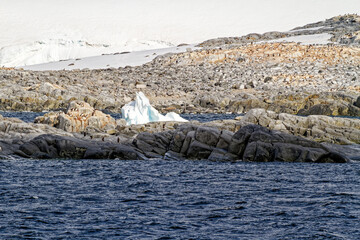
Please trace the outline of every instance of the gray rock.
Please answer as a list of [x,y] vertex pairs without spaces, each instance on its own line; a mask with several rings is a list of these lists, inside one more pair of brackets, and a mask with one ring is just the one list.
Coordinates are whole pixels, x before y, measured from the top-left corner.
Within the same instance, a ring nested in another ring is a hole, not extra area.
[[273,156],[272,158],[273,152],[273,148],[271,144],[257,141],[253,141],[255,142],[250,142],[246,147],[242,158],[244,161],[257,162],[267,162],[274,161]]
[[[178,128],[173,134],[173,140],[167,145],[171,148],[164,147],[169,150],[165,153],[156,151],[157,141],[154,134],[140,134],[134,142],[139,149],[145,152],[145,155],[149,156],[154,153],[175,158],[206,159],[218,161],[220,160],[231,161],[241,159],[245,161],[265,162],[274,161],[299,162],[346,162],[349,160],[340,154],[334,153],[326,147],[318,143],[296,136],[276,131],[272,131],[261,126],[257,125],[246,125],[234,134],[227,131],[220,131],[216,128],[207,126],[201,126],[194,130],[187,124]],[[142,141],[145,139],[153,139],[150,141],[146,140],[146,148],[138,145],[138,141]],[[186,131],[186,135],[182,132],[185,128],[193,131]],[[220,147],[215,147],[215,139],[218,139],[216,145]],[[177,152],[181,146],[180,154]]]
[[207,159],[210,155],[213,149],[212,147],[200,142],[196,140],[195,140],[191,142],[186,155],[188,158],[195,159]]
[[246,114],[239,122],[239,126],[245,126],[249,124],[258,124],[273,130],[277,130],[301,137],[305,137],[310,140],[316,140],[320,142],[329,142],[343,144],[360,143],[360,119],[341,118],[327,117],[329,116],[314,115],[305,117],[282,113],[280,114],[262,109],[253,109]]
[[223,130],[220,135],[218,143],[217,142],[216,148],[227,150],[228,150],[229,146],[231,142],[232,136],[233,138],[234,133],[231,132],[226,130]]
[[283,143],[274,143],[275,151],[274,160],[276,161],[289,162],[316,162],[322,155],[326,153],[326,151],[322,149],[316,148],[305,148],[302,146],[297,145],[293,144]]
[[180,153],[182,154],[186,154],[188,151],[190,145],[195,139],[195,131],[189,131],[191,132],[187,132],[187,134],[183,143]]
[[208,156],[208,160],[215,161],[234,161],[239,160],[239,157],[236,155],[230,153],[222,149],[216,148],[211,152],[211,153],[209,157]]
[[243,127],[238,131],[234,134],[229,145],[229,152],[236,155],[240,156],[241,159],[242,157],[245,149],[252,134],[256,131],[263,131],[261,130],[269,131],[258,125],[248,125],[244,127]]
[[198,127],[195,135],[195,139],[200,142],[210,146],[215,147],[217,144],[218,143],[221,132],[217,129],[204,126],[200,126],[202,127]]
[[46,134],[48,135],[41,135],[21,145],[15,153],[23,157],[40,158],[58,158],[81,159],[129,159],[134,160],[140,158],[140,156],[132,146],[127,146],[113,143],[96,141],[86,141],[76,138],[52,135]]
[[186,136],[185,135],[183,132],[179,131],[177,131],[174,135],[172,140],[170,144],[170,150],[175,152],[178,153],[180,152],[184,141]]
[[26,154],[30,156],[36,153],[40,152],[40,151],[39,147],[35,144],[30,142],[26,143],[24,143],[24,144],[20,146],[19,150]]

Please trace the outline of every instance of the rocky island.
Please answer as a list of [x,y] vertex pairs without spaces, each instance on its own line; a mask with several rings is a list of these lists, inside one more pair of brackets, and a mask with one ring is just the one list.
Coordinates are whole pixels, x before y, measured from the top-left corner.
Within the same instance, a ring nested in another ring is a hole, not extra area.
[[[299,162],[349,162],[349,154],[336,144],[360,144],[360,17],[356,15],[344,15],[294,29],[288,32],[272,32],[261,34],[251,34],[241,37],[212,39],[199,44],[197,49],[175,54],[171,53],[159,56],[152,61],[141,66],[92,70],[88,69],[52,71],[36,71],[8,68],[0,68],[0,109],[6,111],[51,111],[41,117],[36,118],[34,123],[26,123],[18,119],[0,117],[0,158],[14,156],[41,159],[63,158],[86,159],[149,159],[153,158],[180,159],[238,160],[263,162],[274,161]],[[149,98],[153,106],[161,112],[194,113],[233,113],[246,115],[232,120],[225,120],[202,123],[194,121],[188,123],[160,122],[129,126],[121,119],[116,120],[106,113],[119,112],[124,105],[133,99],[137,91],[143,91]],[[307,43],[308,39],[319,39],[320,43]],[[346,116],[354,118],[336,118],[332,116]]]

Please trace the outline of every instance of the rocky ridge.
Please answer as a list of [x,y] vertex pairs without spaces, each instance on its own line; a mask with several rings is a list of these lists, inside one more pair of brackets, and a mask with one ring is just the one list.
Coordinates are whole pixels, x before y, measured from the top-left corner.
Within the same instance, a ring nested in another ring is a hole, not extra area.
[[216,128],[184,124],[172,132],[164,132],[156,134],[140,133],[132,143],[148,157],[159,157],[164,156],[168,158],[206,159],[211,160],[232,161],[240,159],[244,161],[259,162],[280,161],[285,162],[348,162],[342,155],[332,152],[320,144],[292,135],[272,131],[258,125],[247,125],[235,133],[227,131],[221,131]]
[[302,35],[311,35],[327,33],[332,35],[330,40],[334,43],[356,45],[360,45],[360,39],[359,35],[360,27],[360,16],[355,14],[348,14],[334,17],[326,20],[315,23],[308,24],[304,26],[295,28],[287,32],[269,32],[262,34],[253,33],[240,37],[233,37],[213,39],[208,40],[198,45],[200,47],[206,47],[211,48],[228,45],[233,45],[245,43],[250,43],[262,41],[266,41],[273,40]]

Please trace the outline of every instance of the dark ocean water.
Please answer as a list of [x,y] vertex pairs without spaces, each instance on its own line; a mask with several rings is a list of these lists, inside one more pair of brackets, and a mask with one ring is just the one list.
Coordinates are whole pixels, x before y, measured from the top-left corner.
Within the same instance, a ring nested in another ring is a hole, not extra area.
[[[241,116],[238,114],[181,114],[182,117],[190,121],[192,120],[196,120],[202,122],[207,122],[217,120],[233,119],[238,116]],[[0,111],[0,114],[5,117],[15,117],[20,119],[26,122],[33,122],[36,117],[44,115],[47,112],[6,112]],[[121,113],[110,113],[111,116],[116,119],[120,119],[121,117]]]
[[72,160],[0,160],[0,239],[360,239],[360,163],[340,164],[262,163],[192,161],[169,161],[161,160],[143,161],[87,160],[78,161]]
[[35,118],[39,116],[43,116],[46,112],[10,112],[12,111],[8,112],[0,111],[0,115],[4,116],[2,117],[13,118],[18,118],[25,122],[33,122]]

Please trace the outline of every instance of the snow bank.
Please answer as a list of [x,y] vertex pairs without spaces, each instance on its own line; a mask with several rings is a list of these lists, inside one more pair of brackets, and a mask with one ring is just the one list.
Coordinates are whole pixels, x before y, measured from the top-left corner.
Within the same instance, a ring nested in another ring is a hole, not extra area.
[[172,112],[165,115],[161,115],[156,109],[151,106],[148,98],[141,92],[136,93],[136,100],[129,103],[122,107],[121,112],[122,112],[122,116],[126,121],[127,125],[136,124],[144,124],[150,122],[167,121],[171,121],[186,122],[188,121],[184,119],[177,114]]
[[40,71],[51,70],[65,70],[82,69],[86,68],[91,69],[97,69],[116,68],[128,66],[139,66],[143,64],[147,63],[151,61],[156,57],[168,53],[178,53],[185,52],[189,48],[193,50],[198,49],[192,45],[187,45],[185,46],[156,49],[151,50],[128,52],[119,53],[111,54],[107,54],[99,56],[80,58],[56,62],[24,66],[19,67],[28,70]]
[[[1,0],[0,7],[0,66],[20,66],[97,55],[104,53],[147,50],[163,47],[175,46],[181,43],[196,43],[206,40],[219,37],[241,36],[253,32],[262,33],[268,31],[284,31],[313,22],[320,21],[340,14],[353,13],[360,13],[360,0],[304,0],[294,5],[294,1],[284,0],[275,0],[271,1],[261,0],[151,0],[53,0]],[[78,43],[88,43],[92,46],[82,46]]]

